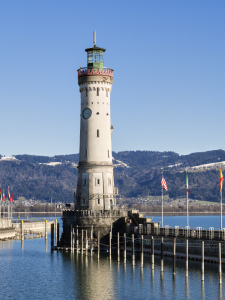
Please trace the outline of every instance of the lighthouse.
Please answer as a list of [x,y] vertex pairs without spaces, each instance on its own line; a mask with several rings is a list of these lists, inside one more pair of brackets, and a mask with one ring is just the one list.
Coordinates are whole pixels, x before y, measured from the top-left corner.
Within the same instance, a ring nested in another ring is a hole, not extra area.
[[109,68],[104,67],[104,56],[106,49],[101,48],[96,46],[96,35],[94,31],[93,38],[93,47],[85,49],[87,53],[87,67],[81,67],[78,70],[78,84],[80,89],[81,101],[80,124],[80,145],[79,152],[78,175],[77,189],[75,201],[75,206],[77,210],[83,210],[104,211],[116,209],[116,200],[117,190],[114,186],[114,182],[112,156],[112,148],[111,135],[114,127],[111,124],[110,101],[110,97],[113,81],[113,70]]

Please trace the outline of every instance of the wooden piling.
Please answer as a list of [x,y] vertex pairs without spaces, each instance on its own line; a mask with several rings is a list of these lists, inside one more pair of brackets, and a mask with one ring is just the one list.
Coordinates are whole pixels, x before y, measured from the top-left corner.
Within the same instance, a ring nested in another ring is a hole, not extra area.
[[117,249],[118,259],[118,263],[120,260],[120,236],[118,231],[117,236]]
[[70,234],[71,244],[70,242],[71,253],[73,250],[73,227],[71,223]]
[[124,263],[126,263],[126,233],[124,233]]
[[59,246],[59,223],[57,223],[57,246]]
[[47,241],[47,220],[45,220],[45,238]]
[[134,234],[132,234],[132,264],[134,267],[135,263],[135,249],[134,238]]
[[152,270],[154,270],[154,236],[151,236],[151,258],[152,266]]
[[83,255],[83,237],[84,239],[83,232],[83,228],[81,231],[81,252]]
[[202,247],[201,251],[202,249],[201,261],[201,265],[202,275],[202,279],[200,280],[204,281],[204,241],[201,242],[202,246]]
[[24,236],[23,225],[23,220],[21,220],[21,240],[24,240]]
[[53,249],[54,245],[54,224],[55,223],[51,224],[51,249]]
[[91,257],[93,253],[93,224],[91,227]]
[[99,260],[100,252],[100,231],[98,231],[98,258]]
[[76,250],[78,253],[79,247],[79,236],[78,227],[76,230]]
[[88,242],[87,229],[85,234],[86,234],[85,238],[86,236],[85,242],[86,240],[86,256],[88,256]]
[[218,256],[219,270],[219,285],[222,285],[222,266],[221,262],[222,264],[221,255],[221,242],[219,242],[218,245]]
[[109,235],[109,260],[111,260],[111,239],[112,233],[110,230]]
[[143,240],[143,233],[141,236],[141,268],[143,268],[144,257],[144,253]]
[[163,263],[164,263],[163,259],[164,253],[163,254],[164,246],[164,239],[162,236],[161,241],[161,272],[163,272]]
[[173,275],[175,275],[176,265],[176,237],[174,237],[173,242]]
[[55,240],[57,243],[57,219],[55,219],[55,229],[54,227],[55,231]]
[[186,279],[188,276],[188,239],[186,239],[185,243],[186,241]]

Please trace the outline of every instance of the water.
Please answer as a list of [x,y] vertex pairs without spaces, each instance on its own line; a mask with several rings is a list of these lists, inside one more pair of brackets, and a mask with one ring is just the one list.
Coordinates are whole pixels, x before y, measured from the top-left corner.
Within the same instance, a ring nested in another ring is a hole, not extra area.
[[[218,268],[217,264],[205,263],[205,282],[203,286],[201,280],[201,263],[189,261],[189,275],[188,282],[185,278],[185,261],[178,258],[175,278],[172,273],[172,259],[168,258],[164,259],[164,272],[160,273],[160,258],[155,256],[155,271],[151,270],[151,261],[150,257],[145,256],[144,261],[144,269],[140,265],[140,259],[137,255],[135,265],[136,266],[132,266],[131,258],[128,254],[125,266],[122,259],[118,264],[116,256],[112,256],[112,262],[108,259],[107,254],[100,254],[100,261],[95,253],[92,257],[75,253],[50,251],[50,235],[46,244],[44,238],[31,240],[0,242],[0,260],[1,290],[0,299],[86,299],[100,300],[103,299],[148,299],[225,299],[225,286],[219,287],[218,278]],[[209,227],[215,227],[219,220],[219,216],[193,216],[192,222],[198,226],[200,220],[206,224],[210,223]],[[185,225],[186,217],[164,217],[165,224],[170,225]],[[180,224],[177,223],[179,219]]]

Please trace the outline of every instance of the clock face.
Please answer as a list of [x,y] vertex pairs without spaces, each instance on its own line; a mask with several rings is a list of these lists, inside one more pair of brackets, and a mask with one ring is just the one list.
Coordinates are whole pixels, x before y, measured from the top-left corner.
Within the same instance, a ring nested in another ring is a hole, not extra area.
[[90,117],[92,113],[91,109],[89,108],[85,108],[82,113],[83,118],[86,119],[90,118]]

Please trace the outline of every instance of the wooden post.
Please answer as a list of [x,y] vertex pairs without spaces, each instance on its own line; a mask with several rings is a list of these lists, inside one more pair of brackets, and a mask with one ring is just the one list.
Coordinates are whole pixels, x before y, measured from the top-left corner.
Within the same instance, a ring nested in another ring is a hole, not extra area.
[[87,229],[86,231],[86,240],[85,238],[86,242],[86,257],[88,254],[88,242]]
[[120,260],[120,236],[118,231],[117,236],[117,247],[118,259],[118,263]]
[[83,255],[83,228],[81,231],[81,252]]
[[55,240],[57,243],[57,219],[55,219]]
[[124,233],[124,263],[126,263],[126,233]]
[[59,245],[59,223],[57,223],[57,248]]
[[144,252],[143,249],[144,251],[143,246],[143,233],[141,236],[141,268],[143,268],[144,254]]
[[23,225],[23,220],[21,220],[21,240],[24,240],[24,236]]
[[175,276],[176,262],[176,237],[174,237],[173,250],[173,273]]
[[134,238],[134,234],[132,234],[132,264],[134,267],[135,263],[135,249]]
[[186,279],[188,276],[188,239],[186,239]]
[[93,253],[93,224],[91,227],[91,257]]
[[161,239],[161,272],[163,272],[163,261],[164,263],[163,259],[163,255],[164,241],[163,236]]
[[79,245],[79,236],[78,227],[76,230],[76,250],[78,253]]
[[45,238],[47,241],[47,220],[45,220]]
[[99,260],[100,252],[100,231],[98,231],[98,258]]
[[51,224],[51,251],[53,249],[54,245],[54,224],[55,223]]
[[109,235],[109,260],[111,260],[111,237],[112,233],[110,230]]
[[73,227],[71,223],[71,232],[70,233],[71,243],[70,247],[71,245],[71,253],[73,250]]
[[152,270],[154,270],[154,236],[151,236],[151,249],[152,263]]
[[219,285],[222,285],[222,266],[221,261],[222,263],[221,258],[221,242],[219,242],[218,245],[218,256],[219,270]]
[[202,273],[202,281],[204,281],[204,241],[202,241],[202,261],[201,265]]

